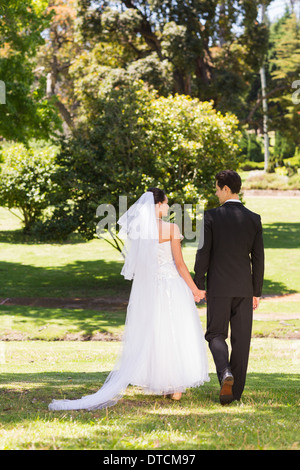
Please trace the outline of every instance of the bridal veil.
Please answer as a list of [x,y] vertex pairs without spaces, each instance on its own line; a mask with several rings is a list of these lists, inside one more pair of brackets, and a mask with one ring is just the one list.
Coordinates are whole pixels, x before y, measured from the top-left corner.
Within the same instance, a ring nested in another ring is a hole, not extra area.
[[145,192],[118,221],[121,228],[118,236],[125,238],[124,247],[125,261],[121,273],[126,280],[132,280],[132,286],[127,311],[124,336],[120,353],[117,362],[102,386],[96,393],[73,400],[53,400],[49,406],[50,410],[86,409],[91,410],[112,406],[121,398],[134,375],[143,368],[142,360],[143,356],[142,351],[152,347],[148,342],[152,336],[151,331],[155,325],[151,320],[151,316],[155,310],[157,296],[155,291],[157,287],[156,279],[158,267],[158,232],[156,219],[154,197],[152,192]]

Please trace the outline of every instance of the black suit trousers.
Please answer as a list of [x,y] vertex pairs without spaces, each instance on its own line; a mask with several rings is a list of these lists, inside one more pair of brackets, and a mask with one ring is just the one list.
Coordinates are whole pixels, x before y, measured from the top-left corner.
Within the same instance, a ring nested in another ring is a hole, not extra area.
[[[233,394],[235,399],[239,400],[244,389],[247,371],[252,329],[253,307],[253,297],[216,297],[207,295],[207,330],[205,336],[214,359],[219,380],[222,372],[225,368],[230,367],[234,377]],[[229,325],[230,327],[231,352],[229,360],[229,353],[227,344],[225,340],[228,337]]]

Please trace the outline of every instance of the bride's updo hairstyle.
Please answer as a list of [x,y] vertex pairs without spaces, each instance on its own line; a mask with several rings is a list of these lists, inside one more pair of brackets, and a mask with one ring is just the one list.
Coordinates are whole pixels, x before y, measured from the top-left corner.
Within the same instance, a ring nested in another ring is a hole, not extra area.
[[163,203],[166,197],[164,191],[158,188],[150,188],[146,191],[148,192],[152,192],[154,196],[154,200],[155,204],[159,203],[159,202]]

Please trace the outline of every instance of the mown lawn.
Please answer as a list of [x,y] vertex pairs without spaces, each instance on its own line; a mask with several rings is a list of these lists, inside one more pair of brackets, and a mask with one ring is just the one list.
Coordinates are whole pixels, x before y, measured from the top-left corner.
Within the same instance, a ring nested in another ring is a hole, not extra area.
[[90,412],[86,411],[50,412],[47,407],[52,398],[76,398],[96,391],[104,380],[113,365],[120,347],[118,342],[66,342],[32,341],[2,343],[0,435],[0,449],[145,449],[161,450],[195,449],[208,450],[236,449],[252,450],[256,449],[275,450],[299,449],[299,410],[298,406],[299,378],[299,357],[296,343],[289,340],[253,339],[246,390],[242,401],[223,408],[218,401],[218,385],[210,357],[211,381],[200,388],[189,390],[179,403],[157,396],[143,395],[137,387],[129,387],[124,397],[112,408]]
[[[180,402],[144,395],[137,387],[129,387],[124,397],[115,407],[97,411],[50,412],[47,407],[52,398],[76,398],[95,391],[100,387],[116,360],[124,327],[126,309],[99,308],[91,309],[25,305],[9,305],[7,299],[25,298],[92,299],[127,299],[131,285],[120,276],[122,261],[120,255],[104,242],[96,239],[85,244],[75,233],[65,244],[44,243],[22,236],[18,219],[0,207],[0,298],[3,303],[0,307],[0,449],[124,449],[171,450],[198,449],[202,450],[243,449],[299,449],[299,355],[300,303],[294,300],[263,299],[255,316],[248,377],[245,391],[241,402],[223,408],[218,401],[218,384],[211,355],[208,350],[211,381],[200,388],[188,390]],[[300,244],[299,240],[300,216],[299,198],[265,198],[257,197],[246,200],[247,207],[261,214],[264,227],[266,255],[266,271],[263,295],[290,294],[300,292]],[[196,247],[187,243],[184,247],[184,257],[192,272]],[[205,329],[205,306],[200,306],[199,311],[201,321]]]
[[[67,298],[78,297],[127,296],[130,288],[130,282],[124,280],[120,273],[123,261],[119,253],[103,240],[96,239],[86,243],[75,233],[66,244],[40,243],[34,240],[24,238],[20,230],[19,220],[4,208],[0,208],[0,298],[7,297],[58,297]],[[261,214],[264,231],[266,266],[263,294],[279,294],[300,292],[300,198],[279,198],[249,197],[246,201],[246,206],[257,213]],[[189,269],[193,270],[196,248],[195,244],[184,244],[184,256]]]

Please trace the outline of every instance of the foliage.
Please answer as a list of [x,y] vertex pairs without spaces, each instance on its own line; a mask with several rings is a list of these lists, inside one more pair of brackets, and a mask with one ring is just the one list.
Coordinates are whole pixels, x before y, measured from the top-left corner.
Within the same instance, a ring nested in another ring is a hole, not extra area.
[[[292,190],[300,190],[300,174],[291,170],[289,166],[279,168],[275,167],[273,172],[269,173],[265,173],[259,166],[251,166],[251,162],[245,162],[240,168],[248,172],[250,170],[262,170],[254,174],[250,173],[245,177],[245,181],[243,183],[243,189],[247,190],[249,189]],[[279,170],[284,170],[284,173],[279,173]]]
[[242,137],[240,143],[241,151],[242,155],[244,155],[246,159],[246,160],[256,162],[262,162],[264,159],[264,155],[263,155],[261,142],[257,139],[257,136],[253,133],[249,133],[244,130],[242,133]]
[[[245,108],[246,96],[254,73],[258,71],[267,47],[267,28],[256,21],[258,10],[258,2],[240,1],[210,1],[184,2],[169,0],[149,1],[145,0],[135,1],[127,0],[115,2],[101,0],[93,1],[80,2],[78,11],[80,36],[85,44],[85,54],[93,54],[93,49],[102,45],[103,53],[98,59],[100,64],[107,64],[108,57],[106,51],[113,50],[113,56],[117,62],[117,68],[131,71],[133,80],[142,80],[157,89],[160,95],[166,96],[171,93],[185,94],[198,98],[202,101],[213,100],[217,109],[224,113],[229,111],[241,116],[247,112]],[[239,25],[239,34],[235,27]],[[227,93],[223,93],[226,86]]]
[[74,95],[74,84],[69,72],[70,66],[77,56],[79,56],[84,46],[78,39],[76,31],[76,25],[78,21],[78,13],[77,0],[70,0],[67,2],[63,0],[51,0],[48,4],[46,12],[51,18],[47,32],[47,38],[44,44],[37,49],[37,61],[39,65],[37,75],[43,77],[47,76],[47,96],[53,103],[57,109],[64,124],[63,130],[66,134],[72,130],[74,114],[78,104]]
[[196,203],[200,196],[211,204],[215,203],[214,195],[215,191],[214,178],[215,174],[222,169],[227,168],[236,169],[238,162],[237,158],[239,150],[238,145],[239,133],[237,129],[237,118],[229,113],[224,116],[215,110],[211,102],[201,102],[184,95],[174,95],[176,96],[160,97],[156,100],[152,100],[150,108],[151,119],[146,127],[148,147],[153,156],[160,184],[164,185],[170,196],[177,203]]
[[90,239],[95,236],[96,210],[99,204],[110,203],[117,209],[120,195],[127,195],[129,205],[150,186],[163,187],[174,201],[181,204],[185,202],[196,203],[201,196],[210,204],[215,203],[214,175],[219,170],[229,167],[235,169],[237,165],[238,143],[237,119],[230,114],[222,115],[213,109],[212,103],[202,103],[198,100],[182,95],[158,97],[155,91],[148,90],[141,81],[128,85],[126,76],[109,74],[103,81],[100,89],[94,89],[92,81],[87,81],[86,88],[81,87],[82,105],[86,112],[72,137],[62,143],[62,149],[56,159],[57,169],[53,179],[59,187],[61,197],[53,213],[52,219],[47,221],[48,227],[54,233],[63,213],[71,220],[70,231],[74,223],[85,238]]
[[54,170],[54,158],[57,151],[56,147],[52,145],[48,145],[44,142],[37,146],[33,141],[32,146],[26,147],[22,143],[6,146],[2,152],[2,158],[3,160],[0,183],[0,204],[9,208],[18,208],[21,212],[25,231],[29,231],[33,224],[42,216],[43,210],[49,206],[51,194],[56,190],[51,181],[51,175]]
[[242,161],[239,166],[239,170],[245,171],[258,170],[263,170],[264,168],[264,162],[255,162],[247,160],[243,161]]
[[300,107],[299,103],[293,103],[292,96],[295,90],[292,88],[293,82],[298,83],[300,68],[300,46],[299,23],[295,13],[286,12],[283,18],[273,25],[270,30],[269,65],[269,89],[273,89],[274,93],[269,97],[269,115],[270,129],[276,130],[285,135],[285,137],[299,146],[300,142],[299,133]]
[[283,166],[284,162],[283,163],[284,159],[292,158],[294,156],[296,147],[295,146],[294,142],[290,141],[292,140],[286,138],[283,134],[278,131],[275,134],[274,158],[274,160],[282,166]]
[[44,75],[37,77],[36,70],[37,66],[36,59],[36,53],[39,46],[44,43],[43,32],[49,23],[50,17],[43,11],[42,2],[13,0],[1,6],[0,21],[0,79],[5,82],[6,92],[6,104],[1,104],[0,125],[0,137],[10,140],[26,141],[32,137],[46,139],[60,129],[60,121],[57,116],[53,101],[45,96],[46,81]]

